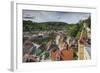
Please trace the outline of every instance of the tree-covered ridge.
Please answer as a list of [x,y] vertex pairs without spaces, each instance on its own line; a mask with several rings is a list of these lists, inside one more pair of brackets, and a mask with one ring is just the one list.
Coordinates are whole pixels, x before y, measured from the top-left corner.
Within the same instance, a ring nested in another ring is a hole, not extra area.
[[45,22],[37,23],[39,22],[26,21],[24,19],[23,24],[24,28],[23,31],[28,31],[41,30],[61,30],[65,28],[65,26],[68,26],[66,24],[68,23],[60,22]]

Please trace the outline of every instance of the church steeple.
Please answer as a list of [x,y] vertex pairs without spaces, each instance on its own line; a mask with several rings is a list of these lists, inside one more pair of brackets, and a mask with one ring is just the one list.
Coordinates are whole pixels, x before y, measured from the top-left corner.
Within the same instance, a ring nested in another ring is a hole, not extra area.
[[84,23],[83,26],[83,28],[81,32],[80,37],[78,41],[78,59],[81,60],[89,59],[90,57],[86,49],[86,46],[87,36],[86,23]]

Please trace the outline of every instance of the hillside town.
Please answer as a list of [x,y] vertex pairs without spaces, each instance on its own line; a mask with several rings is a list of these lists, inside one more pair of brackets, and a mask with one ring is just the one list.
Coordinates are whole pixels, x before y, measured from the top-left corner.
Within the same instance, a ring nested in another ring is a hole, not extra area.
[[[73,60],[86,60],[91,58],[91,55],[90,50],[91,52],[90,45],[91,45],[90,40],[91,36],[90,38],[90,28],[86,27],[86,26],[85,22],[82,30],[80,34],[80,38],[78,39],[72,38],[69,36],[66,35],[68,34],[63,31],[49,31],[51,32],[43,31],[36,31],[34,32],[39,34],[30,34],[27,32],[25,33],[24,31],[23,48],[23,62],[34,62],[49,61],[58,61]],[[53,39],[48,40],[48,42],[40,44],[38,43],[37,45],[36,41],[40,42],[42,39],[42,41],[46,39],[48,39],[51,38]]]

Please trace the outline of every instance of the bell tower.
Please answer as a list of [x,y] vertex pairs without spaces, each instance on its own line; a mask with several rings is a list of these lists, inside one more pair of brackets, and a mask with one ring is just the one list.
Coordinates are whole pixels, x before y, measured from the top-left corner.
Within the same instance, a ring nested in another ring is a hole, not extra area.
[[86,23],[84,23],[83,26],[82,30],[80,34],[80,37],[78,41],[78,58],[79,60],[83,60],[90,59],[90,57],[86,49],[86,46],[87,36]]

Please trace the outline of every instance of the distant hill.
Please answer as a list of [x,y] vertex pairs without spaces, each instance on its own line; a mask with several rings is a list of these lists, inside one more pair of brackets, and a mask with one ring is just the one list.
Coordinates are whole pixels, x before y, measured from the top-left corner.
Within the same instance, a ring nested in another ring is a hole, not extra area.
[[[68,26],[73,26],[71,25],[72,24],[68,25],[68,23],[62,22],[38,22],[40,23],[36,22],[28,21],[23,20],[23,31],[28,31],[32,30],[30,31],[37,30],[63,30],[67,28]],[[74,24],[74,26],[75,26],[75,25]]]

